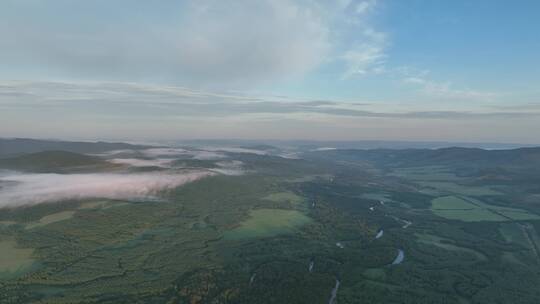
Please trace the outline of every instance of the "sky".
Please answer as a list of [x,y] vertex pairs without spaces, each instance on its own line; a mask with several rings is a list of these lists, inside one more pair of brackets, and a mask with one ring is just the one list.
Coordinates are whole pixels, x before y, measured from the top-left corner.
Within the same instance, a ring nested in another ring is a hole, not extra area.
[[535,0],[502,1],[498,0],[233,0],[229,1],[209,0],[1,0],[0,5],[0,137],[21,137],[75,139],[102,139],[151,141],[193,139],[407,140],[416,141],[497,142],[540,144],[540,108],[540,2]]

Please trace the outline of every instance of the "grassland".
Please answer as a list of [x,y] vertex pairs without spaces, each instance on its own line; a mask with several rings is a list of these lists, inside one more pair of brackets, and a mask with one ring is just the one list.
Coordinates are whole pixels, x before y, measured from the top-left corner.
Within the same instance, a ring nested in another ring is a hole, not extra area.
[[239,227],[233,229],[224,234],[225,239],[239,239],[259,237],[268,237],[295,232],[298,227],[311,222],[311,219],[299,211],[295,210],[267,209],[258,209],[250,211],[249,218],[239,224]]
[[538,215],[532,213],[525,210],[513,208],[489,205],[475,199],[466,197],[448,196],[444,197],[440,197],[432,200],[431,211],[437,215],[448,219],[466,221],[466,222],[485,221],[497,221],[520,220],[535,220],[540,219]]
[[446,196],[437,198],[432,201],[432,208],[436,210],[469,210],[476,209],[477,206],[467,201],[455,196]]
[[0,279],[7,278],[15,277],[23,273],[31,268],[35,261],[32,257],[34,250],[31,248],[21,248],[14,239],[6,238],[8,239],[0,239]]
[[492,212],[488,210],[482,209],[460,210],[436,210],[432,211],[437,215],[451,220],[458,220],[467,222],[490,221],[507,221],[507,219]]
[[398,168],[393,170],[389,175],[417,181],[457,181],[461,179],[455,173],[450,171],[448,168],[441,166],[428,166],[424,167],[420,167]]
[[459,184],[455,182],[439,181],[418,181],[417,183],[424,188],[427,193],[437,193],[441,194],[448,193],[452,193],[464,195],[474,196],[497,195],[501,195],[501,192],[493,189],[491,186],[472,186]]
[[36,222],[26,225],[26,229],[30,229],[50,224],[61,221],[67,220],[71,218],[72,218],[75,213],[75,211],[63,211],[55,213],[43,217]]

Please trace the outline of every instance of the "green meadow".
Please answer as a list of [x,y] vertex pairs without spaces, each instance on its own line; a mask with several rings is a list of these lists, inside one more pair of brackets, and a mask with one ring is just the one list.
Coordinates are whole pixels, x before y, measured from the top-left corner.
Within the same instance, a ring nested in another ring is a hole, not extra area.
[[500,195],[502,192],[495,190],[490,186],[471,186],[467,185],[459,184],[455,182],[443,181],[418,181],[417,183],[424,188],[423,190],[427,193],[437,193],[441,194],[448,193],[453,193],[463,195],[477,196],[492,195]]
[[444,197],[439,197],[432,200],[431,211],[438,216],[454,220],[459,220],[468,222],[483,221],[497,221],[520,220],[535,220],[540,219],[538,215],[525,210],[513,208],[490,205],[484,203],[476,199],[466,197],[450,196],[446,196]]
[[301,226],[311,222],[310,218],[299,211],[295,210],[269,209],[256,209],[249,212],[249,218],[239,224],[239,226],[229,231],[224,234],[225,239],[239,239],[259,237],[268,237],[295,232]]
[[419,181],[456,181],[461,179],[455,173],[451,172],[448,168],[440,166],[428,166],[424,167],[420,167],[400,168],[395,169],[388,175]]
[[48,215],[43,217],[36,222],[28,224],[25,229],[30,229],[38,227],[47,225],[53,223],[66,220],[72,218],[75,213],[75,211],[61,211],[63,212],[59,212]]
[[13,277],[19,275],[23,273],[31,268],[35,261],[32,257],[34,250],[31,248],[21,248],[14,239],[8,239],[10,238],[0,240],[0,279]]

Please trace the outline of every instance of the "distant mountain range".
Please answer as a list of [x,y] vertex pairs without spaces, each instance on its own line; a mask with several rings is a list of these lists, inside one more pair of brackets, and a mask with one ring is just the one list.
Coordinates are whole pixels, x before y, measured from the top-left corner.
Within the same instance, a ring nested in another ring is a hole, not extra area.
[[[489,168],[502,167],[509,169],[533,167],[540,168],[540,147],[525,147],[510,149],[486,149],[465,147],[425,148],[401,148],[396,144],[394,148],[340,148],[346,142],[336,142],[314,146],[306,146],[307,142],[296,142],[298,152],[302,152],[302,158],[323,160],[360,161],[375,163],[383,167],[445,166],[475,168]],[[25,169],[33,168],[33,171],[47,171],[47,168],[87,166],[102,166],[104,161],[100,158],[82,154],[99,153],[114,150],[136,150],[150,148],[151,146],[104,142],[76,142],[14,138],[16,139],[0,139],[0,168]],[[272,151],[272,154],[279,154],[280,150],[277,146],[284,146],[271,141],[274,146],[253,141],[240,141],[236,142],[220,141],[190,141],[189,144],[236,145],[245,148],[268,151]],[[363,142],[365,146],[373,145],[377,142]],[[361,146],[360,142],[355,142]]]
[[534,147],[540,145],[515,143],[463,142],[427,141],[398,141],[376,140],[340,141],[293,140],[246,140],[234,139],[226,140],[217,139],[213,140],[182,140],[171,142],[169,144],[178,145],[192,145],[196,146],[201,145],[217,145],[256,146],[295,147],[308,150],[324,147],[328,147],[342,149],[434,149],[454,147],[493,149],[512,149],[524,147]]
[[504,150],[488,150],[477,148],[449,147],[451,148],[431,149],[370,149],[366,150],[356,149],[341,149],[312,152],[305,154],[312,158],[340,159],[354,161],[363,160],[377,163],[381,165],[407,167],[437,165],[449,165],[456,166],[462,164],[470,167],[487,166],[506,166],[523,167],[540,165],[540,147],[510,149]]
[[6,139],[0,138],[0,158],[11,157],[24,154],[41,152],[46,151],[64,151],[78,153],[99,153],[113,150],[134,149],[142,149],[150,146],[139,145],[135,145],[124,143],[98,142],[87,142],[44,140],[20,138]]
[[32,153],[13,157],[0,159],[0,169],[46,173],[61,173],[72,172],[99,171],[105,169],[110,169],[115,167],[119,167],[119,165],[113,164],[101,158],[72,152],[60,151],[46,151],[42,152]]

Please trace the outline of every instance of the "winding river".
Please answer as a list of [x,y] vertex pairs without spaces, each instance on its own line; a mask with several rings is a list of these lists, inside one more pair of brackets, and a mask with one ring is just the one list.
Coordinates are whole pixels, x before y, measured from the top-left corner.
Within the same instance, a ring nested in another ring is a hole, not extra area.
[[340,281],[336,278],[336,282],[335,286],[332,290],[331,292],[331,296],[329,300],[328,304],[334,304],[336,299],[338,290],[340,285]]
[[398,254],[394,260],[391,265],[397,265],[403,262],[405,257],[404,252],[402,249],[398,249]]

